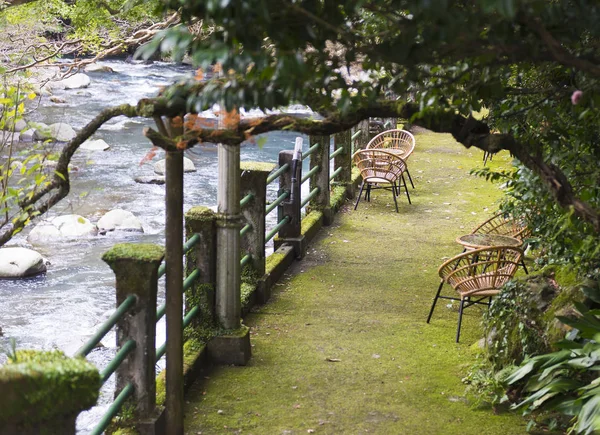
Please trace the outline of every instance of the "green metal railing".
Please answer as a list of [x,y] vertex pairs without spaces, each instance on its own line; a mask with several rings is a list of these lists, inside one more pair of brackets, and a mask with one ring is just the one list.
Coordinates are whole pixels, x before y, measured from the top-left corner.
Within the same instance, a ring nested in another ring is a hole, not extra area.
[[288,170],[290,169],[290,164],[286,163],[267,177],[267,179],[266,184],[269,185],[270,184],[278,178]]
[[278,232],[285,224],[289,223],[290,219],[290,217],[289,216],[285,216],[265,237],[265,243],[269,242]]
[[316,166],[311,169],[302,177],[301,182],[302,183],[303,183],[309,179],[320,170],[320,166]]
[[91,435],[101,435],[108,426],[112,420],[118,413],[124,403],[134,392],[134,388],[132,384],[128,383],[121,391],[107,411],[102,417],[100,421],[96,427],[91,431]]
[[338,167],[330,176],[329,180],[332,181],[341,173],[343,169],[342,167]]
[[311,147],[304,153],[302,155],[302,160],[304,160],[308,157],[315,152],[316,152],[320,145],[317,143]]
[[265,214],[267,215],[283,202],[284,200],[290,196],[290,192],[289,191],[285,191],[274,201],[267,206],[266,206],[265,210]]
[[319,187],[315,187],[307,196],[307,197],[302,200],[301,204],[301,208],[306,206],[320,191],[320,189]]
[[337,156],[343,153],[344,152],[344,148],[342,147],[340,147],[334,151],[330,156],[330,160],[332,160]]

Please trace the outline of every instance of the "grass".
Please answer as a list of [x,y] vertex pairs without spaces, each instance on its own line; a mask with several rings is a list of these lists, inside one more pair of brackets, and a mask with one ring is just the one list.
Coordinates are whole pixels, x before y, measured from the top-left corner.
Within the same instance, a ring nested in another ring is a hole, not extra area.
[[[304,260],[295,263],[290,273],[277,287],[270,302],[251,313],[244,321],[251,329],[253,357],[247,367],[219,367],[208,373],[192,387],[186,398],[186,434],[294,434],[309,433],[334,434],[525,434],[525,423],[518,415],[495,415],[489,410],[475,410],[467,403],[461,379],[475,359],[471,346],[482,334],[479,324],[481,311],[477,306],[465,311],[460,345],[454,342],[457,318],[456,306],[448,309],[446,301],[439,302],[430,325],[425,322],[438,282],[437,268],[446,259],[462,251],[455,239],[492,215],[501,193],[497,187],[468,174],[470,169],[482,165],[482,151],[466,150],[446,134],[417,134],[417,147],[408,164],[417,188],[410,191],[413,204],[408,206],[405,196],[399,198],[400,213],[395,213],[391,193],[381,190],[373,192],[371,203],[361,201],[356,212],[350,204],[345,205],[332,226],[323,230]],[[508,155],[497,155],[490,166],[510,165]]]

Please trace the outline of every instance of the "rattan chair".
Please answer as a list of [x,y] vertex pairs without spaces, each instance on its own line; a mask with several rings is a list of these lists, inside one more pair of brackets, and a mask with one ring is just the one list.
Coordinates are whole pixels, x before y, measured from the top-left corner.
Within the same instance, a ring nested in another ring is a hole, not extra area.
[[[367,144],[366,149],[384,149],[395,153],[405,161],[407,160],[414,150],[416,142],[414,137],[410,132],[399,129],[394,129],[390,130],[387,130],[373,137]],[[413,188],[414,188],[414,184],[407,167],[406,171],[405,171]]]
[[[522,257],[522,250],[518,248],[502,246],[465,251],[442,264],[438,271],[441,280],[427,319],[429,324],[438,299],[448,299],[460,301],[456,342],[459,342],[463,310],[469,306],[477,304],[489,305],[491,297],[499,293],[501,287],[514,276]],[[450,284],[460,297],[440,296],[444,283]],[[487,302],[483,301],[489,298]]]
[[369,202],[371,189],[378,188],[384,188],[392,191],[396,212],[398,212],[397,196],[399,187],[404,186],[409,204],[411,203],[409,194],[403,174],[406,169],[406,165],[403,159],[394,153],[385,150],[377,149],[367,149],[357,151],[352,157],[354,163],[359,170],[363,181],[354,208],[356,210],[364,189],[366,186],[365,198]]
[[[470,234],[495,234],[509,236],[522,241],[532,234],[523,219],[517,219],[505,213],[500,212],[484,222],[474,229]],[[524,258],[522,258],[521,263],[527,275],[528,271],[524,262]]]

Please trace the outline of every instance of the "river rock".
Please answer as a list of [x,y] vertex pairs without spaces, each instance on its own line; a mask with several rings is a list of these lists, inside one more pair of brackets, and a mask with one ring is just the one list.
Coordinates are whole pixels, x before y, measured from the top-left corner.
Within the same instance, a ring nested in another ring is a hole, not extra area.
[[114,71],[110,66],[95,64],[96,63],[88,65],[85,68],[85,72],[90,73],[100,72],[103,73],[114,73]]
[[54,123],[49,126],[51,135],[51,138],[57,141],[62,142],[67,142],[73,139],[76,135],[75,130],[68,124],[60,122],[62,123]]
[[79,215],[64,215],[53,218],[49,221],[41,222],[32,229],[27,239],[31,244],[40,244],[47,243],[62,239],[72,239],[89,236],[97,234],[97,227],[87,219]]
[[91,83],[90,77],[82,73],[78,73],[64,79],[51,84],[51,88],[56,89],[76,89],[87,88]]
[[163,185],[167,182],[166,181],[164,176],[139,176],[134,179],[135,183],[146,184],[150,184]]
[[27,123],[24,119],[19,119],[15,122],[14,118],[9,118],[11,119],[7,119],[5,125],[5,129],[9,131],[20,132],[25,129],[27,128]]
[[20,247],[0,248],[0,278],[6,279],[9,278],[22,278],[39,275],[45,273],[47,269],[44,258],[36,251]]
[[35,130],[31,128],[20,132],[20,141],[23,142],[33,142],[34,140]]
[[33,140],[44,140],[51,139],[51,133],[50,128],[47,124],[39,122],[31,122],[30,125],[31,129],[34,131],[33,136]]
[[12,131],[8,131],[0,130],[0,143],[14,143],[19,142],[20,138],[20,133],[18,132],[13,133]]
[[94,151],[104,151],[109,149],[110,147],[105,141],[101,139],[96,139],[98,140],[88,140],[81,144],[80,148],[81,150]]
[[67,101],[59,97],[55,96],[51,96],[49,99],[51,102],[59,104],[63,104],[67,102]]
[[120,209],[113,209],[105,214],[98,222],[97,226],[100,232],[114,231],[114,230],[138,232],[143,232],[143,228],[140,220],[128,211]]
[[[154,171],[155,173],[160,175],[164,175],[166,171],[166,160],[164,159],[155,163],[154,167]],[[194,164],[189,158],[185,157],[184,158],[184,173],[192,172],[196,172],[196,169]]]

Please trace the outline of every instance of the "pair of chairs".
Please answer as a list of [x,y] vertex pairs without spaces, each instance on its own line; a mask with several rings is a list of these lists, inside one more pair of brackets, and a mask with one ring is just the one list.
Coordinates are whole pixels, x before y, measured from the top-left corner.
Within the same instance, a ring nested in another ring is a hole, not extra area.
[[[514,277],[519,265],[522,265],[527,273],[523,259],[523,249],[509,246],[496,246],[471,250],[467,250],[443,263],[438,270],[441,280],[427,319],[429,324],[438,299],[447,299],[459,301],[459,309],[456,342],[459,343],[463,311],[467,307],[477,304],[490,305],[492,297],[498,294],[502,286]],[[510,236],[522,240],[529,236],[529,231],[522,221],[499,213],[486,221],[473,230],[472,234],[496,234]],[[458,297],[442,296],[440,294],[444,284],[448,284],[458,293]]]
[[365,199],[369,202],[371,190],[375,188],[382,188],[391,190],[396,210],[398,213],[397,197],[400,193],[400,189],[403,185],[410,205],[411,201],[404,174],[406,173],[413,188],[413,182],[407,167],[406,160],[414,150],[415,140],[412,134],[403,130],[396,129],[383,132],[372,138],[367,145],[366,149],[357,151],[353,156],[353,162],[360,172],[363,181],[354,207],[355,211],[366,186]]

